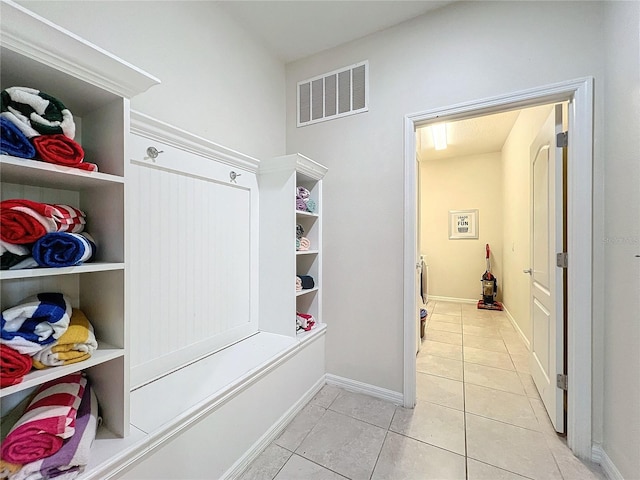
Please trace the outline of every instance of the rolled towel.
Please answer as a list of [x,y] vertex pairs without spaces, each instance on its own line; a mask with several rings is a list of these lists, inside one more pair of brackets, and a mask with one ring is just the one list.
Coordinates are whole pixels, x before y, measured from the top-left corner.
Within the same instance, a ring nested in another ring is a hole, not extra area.
[[0,269],[5,270],[10,269],[31,255],[31,250],[30,246],[13,244],[0,240]]
[[72,139],[75,138],[75,123],[71,113],[60,100],[48,94],[32,88],[15,86],[8,88],[0,92],[1,112],[11,112],[18,120],[27,125],[40,134],[50,135],[55,134],[63,134]]
[[6,345],[0,345],[0,387],[3,388],[20,383],[24,377],[31,369],[31,358],[28,354],[23,354],[12,348]]
[[23,259],[18,263],[17,263],[9,268],[9,270],[17,270],[35,268],[39,266],[35,260],[30,254],[29,256],[23,257]]
[[60,293],[41,293],[24,299],[17,305],[3,311],[1,317],[0,343],[9,346],[21,353],[30,355],[34,354],[61,337],[69,325],[72,308],[68,298]]
[[18,472],[22,466],[21,464],[14,464],[0,459],[0,479],[4,479],[11,478],[11,474],[12,475]]
[[74,435],[66,440],[58,451],[49,457],[26,464],[15,474],[11,478],[11,480],[27,480],[46,479],[71,480],[83,472],[89,461],[91,444],[95,438],[98,424],[98,403],[93,389],[87,384],[84,390],[76,418]]
[[98,347],[93,327],[83,312],[77,309],[72,309],[72,314],[68,328],[58,340],[33,355],[32,359],[34,368],[41,369],[75,363],[89,359],[92,354]]
[[35,149],[39,157],[46,162],[64,166],[75,167],[81,164],[84,159],[84,150],[78,143],[62,134],[44,135],[32,138]]
[[56,231],[56,224],[50,214],[49,205],[24,199],[11,199],[0,202],[0,221],[2,225],[2,229],[0,229],[0,239],[8,243],[15,244],[28,244],[32,243],[49,232]]
[[298,275],[296,278],[296,286],[295,290],[297,291],[301,291],[302,289],[302,280]]
[[18,255],[11,252],[4,252],[0,257],[0,270],[19,269],[13,267],[20,265],[22,261],[30,257],[30,255],[24,256]]
[[306,202],[306,211],[310,213],[316,213],[317,207],[317,206],[314,200],[312,199],[308,199]]
[[77,414],[87,381],[80,371],[46,383],[40,386],[24,413],[2,443],[0,450],[0,457],[6,462],[24,465],[50,456],[59,451],[63,444],[64,440],[74,435]]
[[309,198],[310,194],[309,190],[304,187],[300,186],[298,186],[296,190],[296,196],[297,198],[304,199]]
[[79,265],[86,262],[90,262],[94,259],[96,251],[96,247],[95,243],[90,235],[86,233],[81,234],[64,232],[55,232],[47,234],[36,241],[32,248],[32,253],[33,257],[39,266],[56,268]]
[[11,121],[8,118],[0,117],[0,154],[11,155],[17,157],[30,159],[35,157],[36,151],[26,135]]
[[296,318],[297,330],[303,330],[308,331],[312,329],[315,325],[315,320],[313,316],[309,314],[307,314],[296,312]]
[[300,239],[304,235],[305,231],[302,225],[298,224],[296,224],[296,238]]
[[31,253],[31,249],[29,246],[17,244],[14,244],[0,240],[0,256],[7,252],[15,254],[21,256],[28,255]]
[[307,207],[305,202],[303,199],[297,198],[296,201],[296,210],[305,212],[307,211]]
[[311,289],[315,287],[315,283],[313,277],[312,277],[308,275],[300,275],[297,277],[301,279],[302,289]]
[[66,231],[76,233],[82,232],[86,223],[84,212],[69,205],[41,203],[25,199],[9,199],[0,202],[0,221],[2,225],[0,232],[0,240],[8,243],[21,245],[34,243],[38,239],[47,233],[59,231]]
[[310,247],[310,240],[305,237],[303,237],[299,239],[299,250],[302,251],[308,251]]

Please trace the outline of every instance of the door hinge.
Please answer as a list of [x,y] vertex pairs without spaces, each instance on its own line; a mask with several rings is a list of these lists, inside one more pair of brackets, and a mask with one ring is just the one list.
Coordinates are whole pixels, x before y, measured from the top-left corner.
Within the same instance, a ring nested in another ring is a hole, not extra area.
[[557,387],[565,391],[569,390],[568,389],[568,380],[567,375],[561,374],[557,374]]
[[559,148],[564,148],[568,146],[568,132],[562,132],[557,134],[556,141],[556,147]]
[[568,253],[566,252],[556,253],[556,263],[557,267],[564,268],[568,268]]

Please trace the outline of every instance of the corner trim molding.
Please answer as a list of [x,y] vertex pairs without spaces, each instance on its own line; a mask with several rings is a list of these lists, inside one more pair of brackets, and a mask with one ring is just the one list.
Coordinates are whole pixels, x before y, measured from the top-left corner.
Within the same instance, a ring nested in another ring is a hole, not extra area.
[[383,400],[391,402],[398,405],[403,405],[403,395],[401,392],[397,392],[370,384],[331,374],[326,374],[326,383],[332,385],[340,387],[352,392],[365,394]]
[[603,449],[601,444],[595,442],[592,446],[592,461],[599,464],[602,468],[608,479],[613,480],[624,480],[624,478],[613,462]]
[[177,148],[227,165],[244,169],[257,174],[260,161],[254,158],[218,144],[135,110],[130,111],[130,132],[152,140],[158,141]]
[[516,321],[507,308],[503,303],[504,311],[508,319],[511,323],[514,328],[518,333],[525,344],[528,350],[531,351],[531,345],[529,340],[525,335],[523,331],[520,328]]
[[221,478],[222,480],[238,478],[244,471],[284,430],[295,417],[322,388],[326,382],[324,375],[275,423],[269,429],[252,447],[225,472]]

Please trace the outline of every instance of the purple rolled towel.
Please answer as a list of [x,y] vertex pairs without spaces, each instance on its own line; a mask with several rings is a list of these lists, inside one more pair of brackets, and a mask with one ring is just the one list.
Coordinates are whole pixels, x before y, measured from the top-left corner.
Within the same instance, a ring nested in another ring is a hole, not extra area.
[[303,199],[297,198],[296,201],[296,209],[300,211],[306,212],[307,210],[307,206],[304,200]]
[[299,198],[304,199],[309,198],[310,194],[309,190],[304,187],[298,186],[297,188],[296,197]]

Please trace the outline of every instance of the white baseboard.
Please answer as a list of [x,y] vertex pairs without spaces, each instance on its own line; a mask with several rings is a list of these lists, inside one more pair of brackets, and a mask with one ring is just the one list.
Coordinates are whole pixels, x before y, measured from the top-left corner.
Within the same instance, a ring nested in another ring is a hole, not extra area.
[[605,474],[609,480],[624,480],[624,478],[615,465],[602,448],[601,444],[595,443],[592,446],[592,461],[599,464],[602,468]]
[[507,307],[503,303],[503,310],[514,328],[518,333],[529,351],[531,350],[531,347],[529,339],[527,338],[509,311]]
[[377,398],[399,405],[403,405],[403,400],[404,398],[402,393],[390,390],[380,387],[350,379],[330,374],[326,374],[326,383],[330,385],[334,385],[353,392],[365,394]]
[[479,299],[469,299],[450,297],[440,296],[428,295],[428,299],[429,301],[434,300],[432,301],[451,302],[469,304],[477,304],[478,300]]
[[223,476],[222,479],[234,479],[240,476],[245,469],[278,437],[295,417],[322,388],[327,383],[323,376],[275,423],[271,427],[260,439],[254,443],[250,449],[245,452]]

